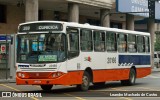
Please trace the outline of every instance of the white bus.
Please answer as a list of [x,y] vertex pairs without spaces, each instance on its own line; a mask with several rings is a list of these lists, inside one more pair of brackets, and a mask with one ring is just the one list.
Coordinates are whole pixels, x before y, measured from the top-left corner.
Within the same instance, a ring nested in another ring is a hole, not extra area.
[[69,22],[51,21],[37,21],[33,22],[24,23],[20,24],[18,28],[17,41],[17,45],[16,80],[17,85],[40,85],[43,90],[50,90],[53,85],[77,85],[78,88],[84,91],[88,90],[89,86],[91,82],[95,85],[104,85],[106,81],[120,81],[124,85],[131,85],[135,84],[136,78],[141,78],[146,76],[151,73],[150,52],[150,34],[148,33],[132,31],[119,29],[102,27],[85,24],[81,24]]

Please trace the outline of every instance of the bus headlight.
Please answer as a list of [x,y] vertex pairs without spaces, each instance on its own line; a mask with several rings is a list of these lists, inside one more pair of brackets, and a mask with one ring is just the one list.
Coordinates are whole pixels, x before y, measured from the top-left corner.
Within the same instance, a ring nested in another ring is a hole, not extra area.
[[64,74],[61,72],[57,72],[52,74],[52,78],[56,78],[62,76]]
[[29,77],[26,73],[22,72],[17,72],[17,77],[22,78],[29,78]]
[[56,73],[53,73],[52,77],[55,78],[56,77]]
[[25,78],[25,74],[22,74],[21,77],[24,78]]
[[23,75],[20,73],[18,73],[18,77],[21,77]]

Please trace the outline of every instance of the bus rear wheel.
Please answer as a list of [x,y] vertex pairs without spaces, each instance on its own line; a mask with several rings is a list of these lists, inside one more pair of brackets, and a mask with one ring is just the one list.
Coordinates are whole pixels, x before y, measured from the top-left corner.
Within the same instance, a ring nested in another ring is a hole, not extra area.
[[135,69],[131,68],[130,70],[129,79],[127,80],[121,80],[121,84],[124,85],[129,85],[130,86],[135,84],[136,78],[136,73]]
[[41,87],[44,91],[48,91],[52,89],[53,85],[40,85]]
[[78,85],[77,86],[78,89],[82,91],[87,91],[89,89],[90,81],[90,74],[89,76],[88,72],[85,71],[82,78],[82,84]]

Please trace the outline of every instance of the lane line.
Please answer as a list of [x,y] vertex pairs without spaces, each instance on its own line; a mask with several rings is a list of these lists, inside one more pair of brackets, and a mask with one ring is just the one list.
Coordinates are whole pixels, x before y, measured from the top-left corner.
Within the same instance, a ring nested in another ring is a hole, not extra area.
[[142,87],[137,87],[135,88],[140,88],[152,91],[160,91],[160,90],[150,88]]
[[159,78],[159,77],[151,75],[147,77],[154,78]]
[[[21,92],[22,92],[22,91],[12,87],[4,84],[0,84],[0,86],[2,86],[16,91]],[[28,97],[34,100],[40,100],[34,97]]]
[[127,90],[126,90],[118,88],[113,88],[111,87],[112,90],[124,91],[129,91]]
[[80,97],[79,97],[66,93],[64,93],[65,95],[73,97],[79,100],[86,100],[88,99],[84,99]]

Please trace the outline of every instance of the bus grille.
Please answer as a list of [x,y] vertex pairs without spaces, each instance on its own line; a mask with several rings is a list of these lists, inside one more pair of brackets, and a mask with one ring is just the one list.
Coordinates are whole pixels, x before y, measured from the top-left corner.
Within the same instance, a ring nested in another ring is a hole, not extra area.
[[50,78],[48,77],[52,74],[49,72],[31,72],[33,73],[28,73],[29,77],[29,78],[34,79],[43,79]]

